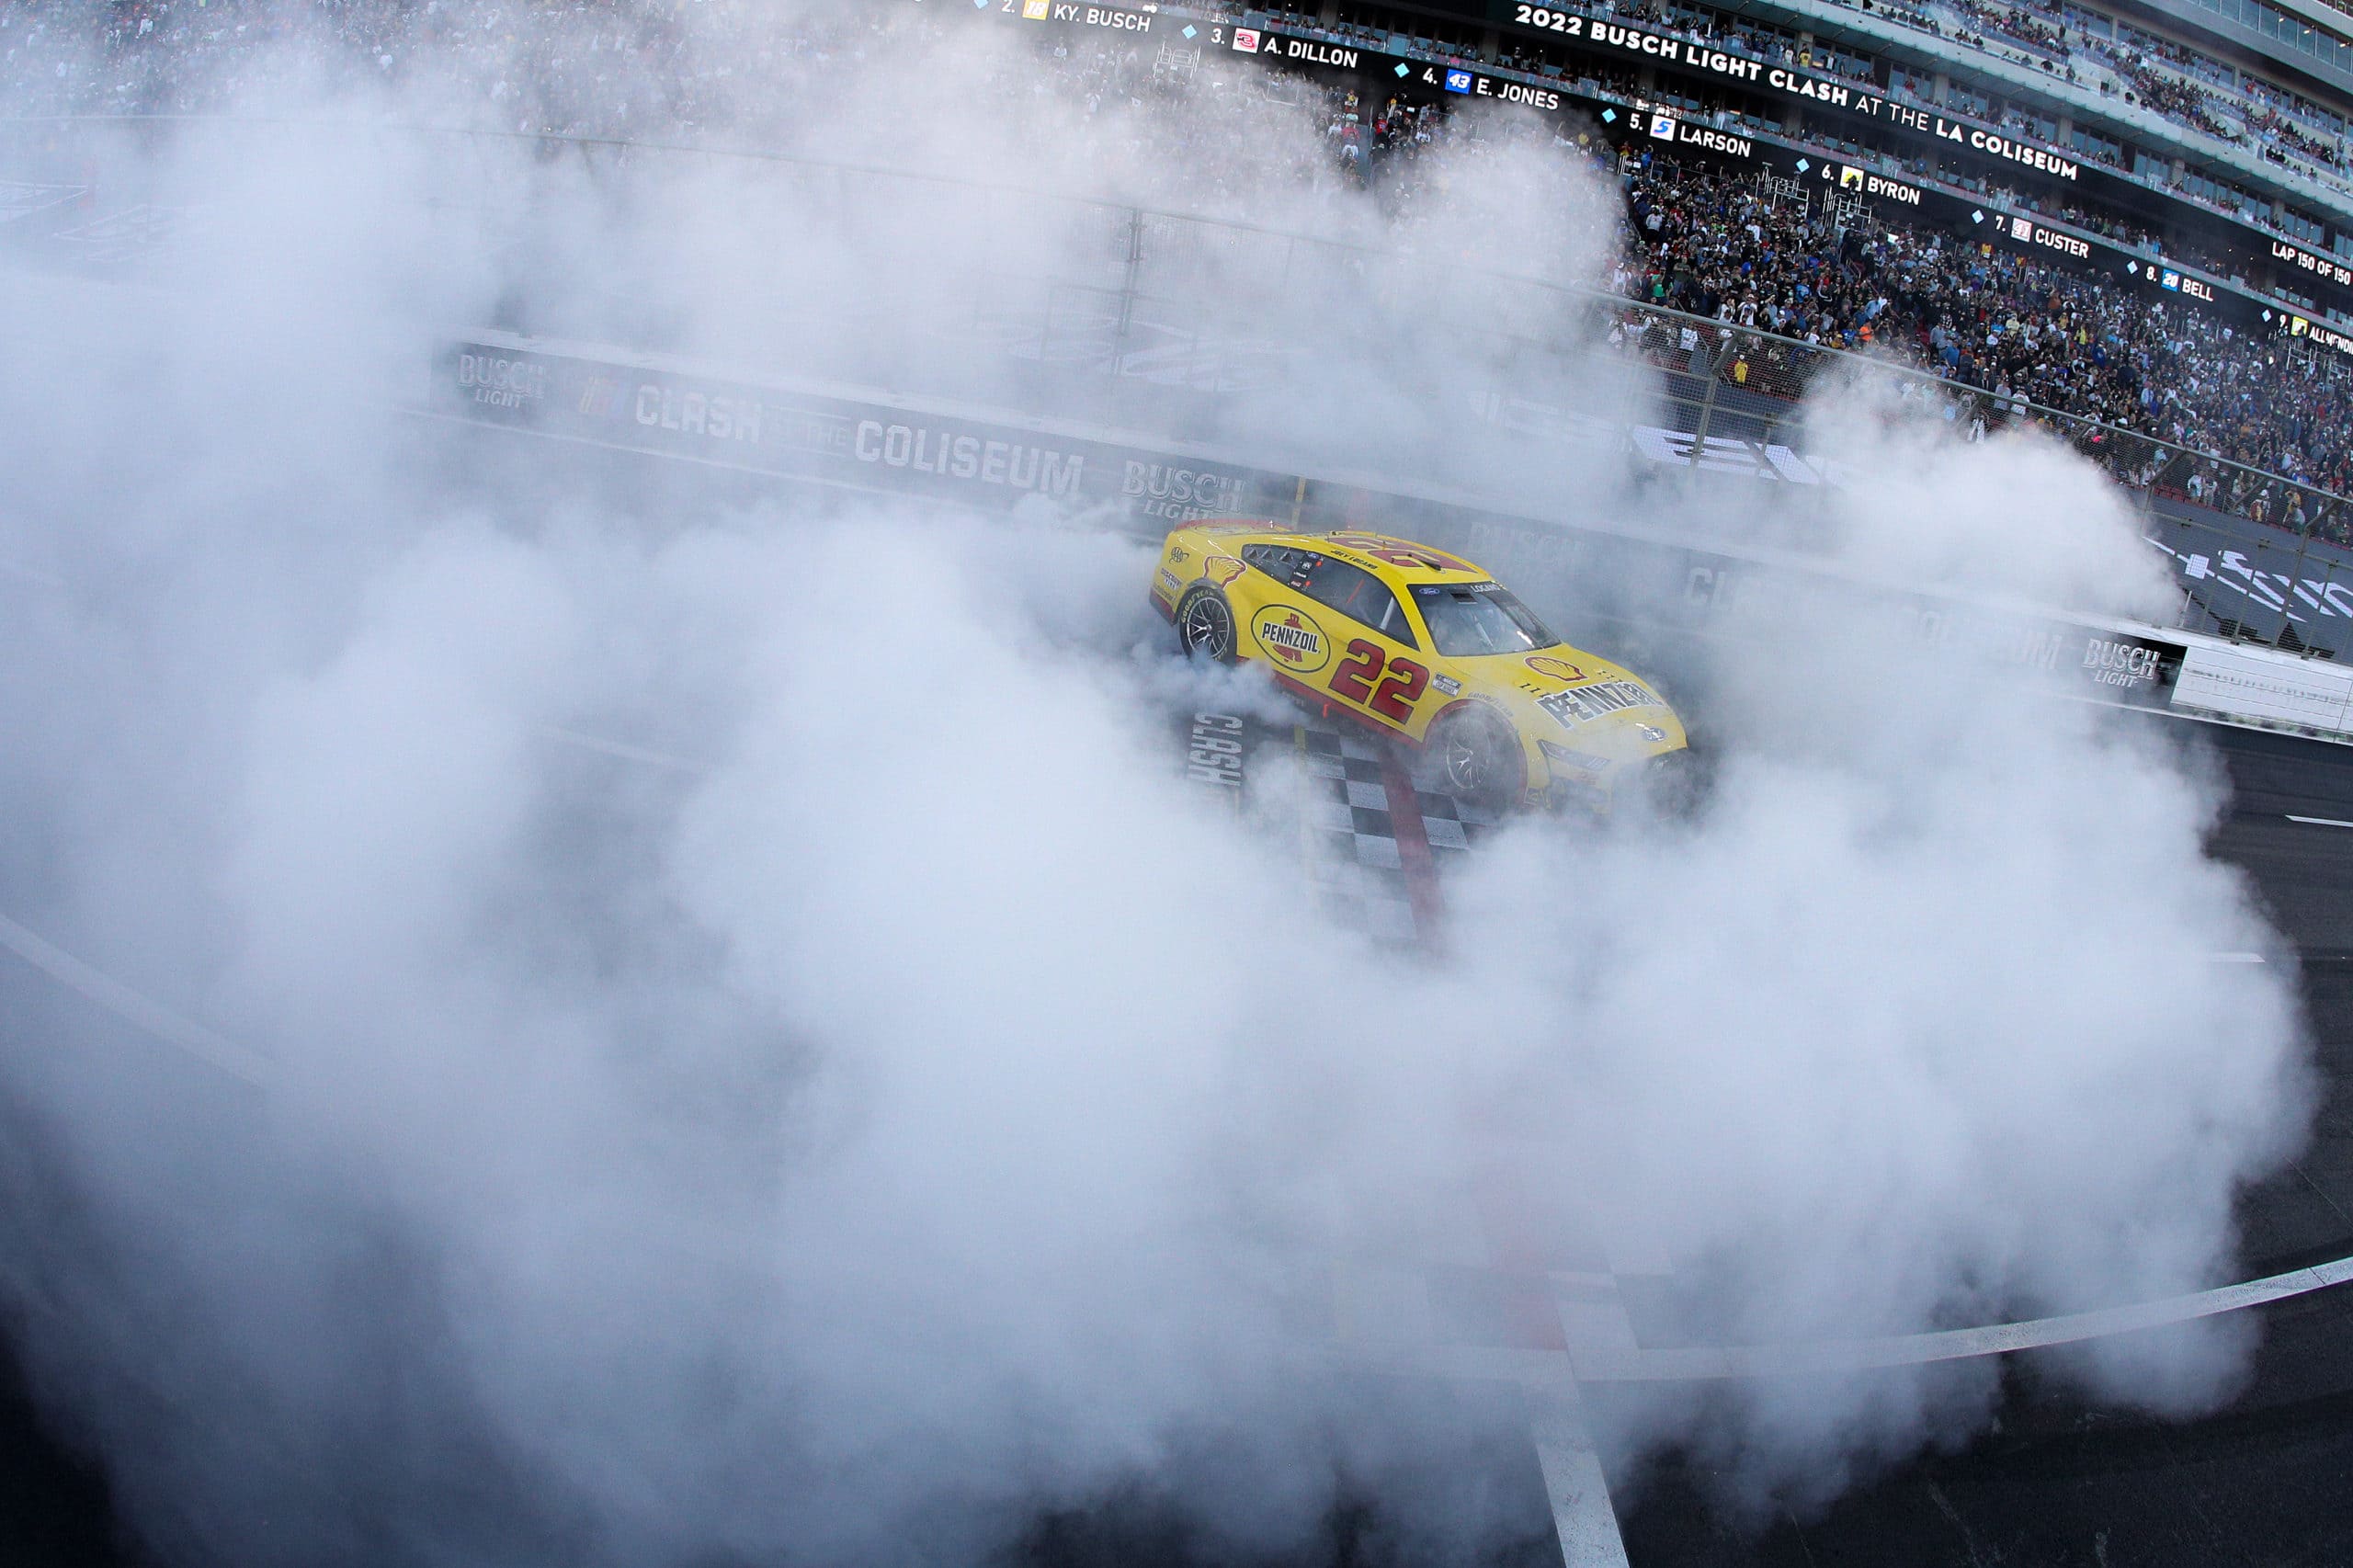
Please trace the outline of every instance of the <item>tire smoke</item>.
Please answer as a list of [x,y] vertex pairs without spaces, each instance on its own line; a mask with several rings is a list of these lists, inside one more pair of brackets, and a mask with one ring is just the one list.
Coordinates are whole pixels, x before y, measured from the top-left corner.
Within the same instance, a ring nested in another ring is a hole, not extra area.
[[[473,112],[428,59],[387,86],[322,101],[301,50],[246,106],[316,116],[305,135],[245,122],[91,144],[106,175],[206,215],[142,277],[25,269],[0,294],[0,567],[15,654],[0,671],[0,912],[267,1061],[259,1087],[223,1078],[6,956],[0,1287],[42,1392],[104,1458],[138,1538],[168,1562],[977,1562],[1038,1548],[1040,1529],[1131,1506],[1201,1558],[1323,1551],[1336,1512],[1372,1498],[1368,1557],[1482,1561],[1550,1527],[1478,1483],[1515,1411],[1425,1381],[1333,1370],[1334,1261],[1461,1262],[1504,1170],[1538,1246],[1646,1281],[1647,1331],[1700,1343],[1854,1339],[2199,1289],[2234,1266],[2233,1195],[2291,1149],[2307,1106],[2290,968],[2204,961],[2276,947],[2235,876],[2203,855],[2222,786],[2196,755],[2104,710],[2051,700],[1979,649],[1935,646],[1904,608],[1756,603],[1686,659],[1720,752],[1713,801],[1697,823],[1613,832],[1521,822],[1456,883],[1442,960],[1382,951],[1315,913],[1290,846],[1187,797],[1169,761],[1169,708],[1281,709],[1251,679],[1177,665],[1142,605],[1149,551],[1041,506],[1004,517],[675,475],[419,415],[415,398],[436,333],[478,323],[1260,445],[1271,460],[1394,466],[1495,497],[1560,494],[1722,531],[1599,446],[1513,437],[1475,413],[1499,375],[1562,406],[1633,407],[1643,377],[1561,354],[1589,324],[1573,284],[1607,264],[1610,192],[1549,138],[1508,118],[1428,155],[1409,224],[1331,176],[1311,111],[1234,93],[1077,107],[1028,88],[1029,56],[908,26],[821,70],[779,64],[788,103],[737,124],[813,163],[595,155],[552,142],[394,131]],[[1816,519],[1844,575],[2123,615],[2163,604],[2128,512],[2089,468],[2049,444],[1923,436],[1864,387],[1821,402],[1819,436],[1884,459]],[[1605,1436],[1620,1480],[1669,1442],[1725,1459],[1739,1499],[1822,1500],[1859,1473],[1978,1429],[1998,1372],[1988,1366],[1615,1400]],[[1220,382],[1165,392],[1024,347],[1057,343],[1017,279],[1117,277],[1097,196],[1267,224],[1285,244],[1168,260],[1160,282],[1223,309]],[[2066,1369],[2094,1397],[2186,1414],[2228,1395],[2246,1346],[2228,1325],[2097,1348]],[[1566,621],[1613,587],[1534,576],[1527,590]]]

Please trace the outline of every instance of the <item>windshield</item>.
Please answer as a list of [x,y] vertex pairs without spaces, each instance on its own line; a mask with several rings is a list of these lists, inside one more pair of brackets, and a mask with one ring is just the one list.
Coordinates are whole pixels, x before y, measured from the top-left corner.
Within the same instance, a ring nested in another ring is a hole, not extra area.
[[1511,593],[1493,584],[1461,585],[1431,584],[1415,586],[1415,596],[1438,653],[1451,657],[1522,653],[1556,644],[1558,641]]

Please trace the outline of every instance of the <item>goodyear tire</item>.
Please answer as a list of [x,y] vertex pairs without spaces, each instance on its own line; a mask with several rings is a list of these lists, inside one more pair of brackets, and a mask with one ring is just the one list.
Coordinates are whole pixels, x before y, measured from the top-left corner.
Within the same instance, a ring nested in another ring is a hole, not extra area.
[[1518,734],[1506,721],[1483,707],[1470,707],[1443,718],[1429,734],[1426,749],[1431,780],[1437,788],[1493,811],[1517,801],[1526,788],[1526,767]]
[[1202,655],[1220,663],[1232,663],[1236,656],[1236,632],[1234,618],[1226,599],[1213,588],[1196,586],[1181,599],[1173,617],[1180,647],[1189,655]]

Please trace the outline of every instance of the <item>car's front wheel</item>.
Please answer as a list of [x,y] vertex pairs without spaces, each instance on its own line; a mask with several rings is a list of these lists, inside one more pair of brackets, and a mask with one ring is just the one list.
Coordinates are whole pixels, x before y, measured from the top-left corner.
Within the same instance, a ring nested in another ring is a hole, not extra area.
[[1196,587],[1179,602],[1174,619],[1180,645],[1188,655],[1199,654],[1221,663],[1230,663],[1235,656],[1236,640],[1234,617],[1223,596],[1210,587]]
[[1507,722],[1483,708],[1465,708],[1440,720],[1428,736],[1427,753],[1436,785],[1449,792],[1489,809],[1498,808],[1517,799],[1526,787],[1526,769],[1518,738]]
[[1623,781],[1621,788],[1631,792],[1636,809],[1657,820],[1688,821],[1700,812],[1710,782],[1705,758],[1687,747],[1650,757],[1639,775]]

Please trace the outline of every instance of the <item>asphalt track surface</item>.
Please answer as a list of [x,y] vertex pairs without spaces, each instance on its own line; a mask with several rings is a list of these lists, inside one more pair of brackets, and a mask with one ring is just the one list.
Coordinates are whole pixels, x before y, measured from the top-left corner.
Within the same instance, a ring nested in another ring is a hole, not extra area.
[[[1704,1462],[1673,1454],[1637,1475],[1611,1475],[1627,1558],[1637,1568],[1827,1568],[1827,1564],[2014,1565],[2338,1565],[2353,1561],[2353,1290],[2339,1286],[2261,1308],[2262,1345],[2247,1389],[2223,1413],[2192,1423],[2165,1422],[2088,1407],[2045,1379],[2036,1352],[2007,1358],[2002,1406],[1994,1430],[1961,1451],[1913,1460],[1801,1518],[1782,1509],[1738,1519],[1719,1509]],[[2230,767],[2235,800],[2214,848],[2249,875],[2299,959],[2325,1095],[2311,1145],[2290,1169],[2243,1200],[2243,1279],[2353,1256],[2353,749],[2262,733],[2197,725]],[[0,1358],[0,1565],[54,1568],[141,1563],[114,1526],[102,1473],[37,1405],[12,1358]],[[1376,867],[1374,878],[1348,891],[1383,901],[1385,809],[1405,805],[1398,780],[1306,725],[1292,744],[1326,758],[1333,803],[1325,858]],[[1046,1523],[1025,1556],[1053,1568],[1195,1562],[1161,1519],[1084,1515]],[[1467,1437],[1466,1465],[1506,1517],[1527,1523],[1503,1560],[1516,1565],[1560,1562],[1534,1450]],[[1324,1562],[1381,1562],[1375,1505],[1336,1522]],[[1437,1404],[1466,1396],[1434,1381],[1427,1395]],[[1614,1397],[1605,1383],[1585,1394],[1597,1408]],[[1396,937],[1421,909],[1392,915]],[[16,1009],[11,1032],[40,1016]]]
[[[1741,1527],[1703,1506],[1709,1477],[1688,1459],[1656,1467],[1620,1519],[1630,1559],[1640,1567],[1784,1568],[1875,1563],[1985,1568],[1989,1565],[2340,1565],[2353,1562],[2353,1288],[2339,1287],[2260,1309],[2263,1338],[2250,1385],[2223,1414],[2185,1425],[2096,1411],[2048,1386],[2030,1354],[2009,1359],[1998,1430],[1957,1454],[1923,1459],[1848,1494],[1820,1516],[1802,1520],[1784,1514]],[[2353,1255],[2353,828],[2294,822],[2297,816],[2353,823],[2353,749],[2221,726],[2200,726],[2229,764],[2235,799],[2213,846],[2251,877],[2302,963],[2302,983],[2326,1094],[2310,1146],[2289,1170],[2243,1199],[2243,1278]]]

